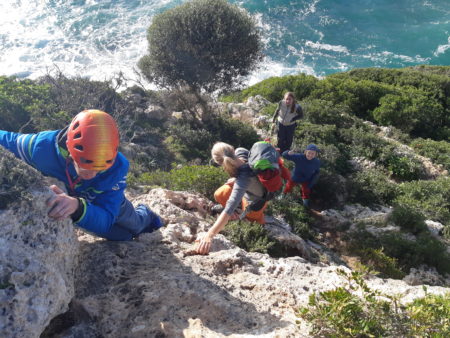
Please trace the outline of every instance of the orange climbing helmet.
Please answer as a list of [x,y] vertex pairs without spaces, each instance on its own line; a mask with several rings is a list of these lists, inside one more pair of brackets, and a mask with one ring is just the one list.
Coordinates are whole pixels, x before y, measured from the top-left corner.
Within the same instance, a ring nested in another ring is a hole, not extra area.
[[108,114],[99,110],[84,110],[76,115],[68,128],[66,145],[71,156],[78,166],[84,169],[100,171],[105,170],[112,166],[117,155],[119,143],[119,132],[115,120]]

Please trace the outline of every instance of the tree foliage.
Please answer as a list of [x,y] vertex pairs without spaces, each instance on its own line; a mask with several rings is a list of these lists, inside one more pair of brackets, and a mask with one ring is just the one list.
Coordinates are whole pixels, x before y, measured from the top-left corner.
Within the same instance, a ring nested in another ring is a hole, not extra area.
[[260,36],[255,24],[251,17],[237,6],[229,4],[226,0],[193,0],[166,11],[156,16],[148,30],[149,53],[140,59],[138,66],[148,80],[164,87],[174,87],[186,84],[197,90],[203,89],[209,92],[219,89],[230,89],[252,70],[262,58]]

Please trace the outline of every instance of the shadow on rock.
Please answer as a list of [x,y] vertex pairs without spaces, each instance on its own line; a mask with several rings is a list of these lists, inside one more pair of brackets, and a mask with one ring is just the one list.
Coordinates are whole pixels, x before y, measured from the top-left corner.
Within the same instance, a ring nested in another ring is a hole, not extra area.
[[160,232],[156,232],[141,240],[129,242],[112,242],[100,241],[92,243],[81,242],[80,270],[78,271],[76,296],[72,303],[71,309],[65,318],[55,319],[47,330],[48,337],[94,337],[98,336],[117,337],[166,337],[189,336],[216,336],[236,334],[267,334],[292,323],[286,322],[267,312],[259,312],[254,305],[240,300],[213,282],[200,276],[189,267],[183,264],[182,256],[163,242]]

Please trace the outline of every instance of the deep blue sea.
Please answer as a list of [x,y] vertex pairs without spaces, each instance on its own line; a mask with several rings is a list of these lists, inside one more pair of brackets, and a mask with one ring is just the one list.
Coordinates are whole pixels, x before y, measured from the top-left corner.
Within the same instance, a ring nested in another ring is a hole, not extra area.
[[[363,67],[401,67],[419,64],[450,65],[450,0],[245,0],[232,2],[246,9],[255,19],[260,27],[265,45],[265,59],[261,69],[248,78],[249,85],[270,76],[278,76],[302,72],[317,76]],[[137,80],[136,63],[147,50],[146,31],[154,15],[184,2],[180,0],[39,0],[1,0],[0,5],[0,74],[34,78],[57,69],[68,75],[79,75],[98,80],[109,79],[120,70],[128,78]]]

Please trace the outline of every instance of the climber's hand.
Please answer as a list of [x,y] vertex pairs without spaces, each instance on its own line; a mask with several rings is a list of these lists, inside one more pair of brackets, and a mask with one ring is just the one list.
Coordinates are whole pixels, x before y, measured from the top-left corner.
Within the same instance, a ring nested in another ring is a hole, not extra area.
[[207,233],[199,237],[195,242],[196,242],[196,245],[195,250],[198,254],[205,255],[209,253],[211,247],[212,237]]
[[48,213],[48,216],[57,220],[61,220],[67,218],[77,210],[79,205],[79,200],[66,194],[65,192],[55,185],[53,185],[49,188],[56,194],[47,201],[47,205],[50,209]]

